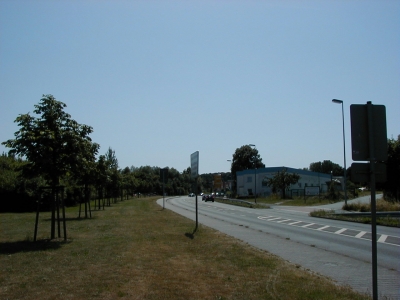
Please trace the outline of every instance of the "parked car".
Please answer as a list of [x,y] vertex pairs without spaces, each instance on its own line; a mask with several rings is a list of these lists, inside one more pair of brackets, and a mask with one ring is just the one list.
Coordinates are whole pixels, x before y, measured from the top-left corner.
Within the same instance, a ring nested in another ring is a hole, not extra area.
[[195,195],[194,193],[191,193],[187,196],[192,197],[196,196]]

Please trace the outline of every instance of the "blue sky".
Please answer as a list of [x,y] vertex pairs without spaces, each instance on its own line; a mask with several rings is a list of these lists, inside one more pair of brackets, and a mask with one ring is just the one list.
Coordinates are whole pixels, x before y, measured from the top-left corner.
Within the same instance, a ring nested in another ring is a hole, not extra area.
[[[351,164],[350,104],[372,103],[386,105],[388,138],[396,138],[400,130],[400,1],[390,0],[368,1],[108,1],[42,1],[0,0],[0,142],[12,138],[18,129],[14,121],[19,114],[31,112],[44,94],[52,94],[67,105],[66,110],[77,122],[93,126],[92,140],[101,145],[100,154],[104,154],[110,146],[115,151],[120,168],[145,166],[174,167],[180,172],[190,166],[190,154],[199,150],[199,173],[229,172],[232,154],[242,145],[255,144],[266,166],[308,167],[313,162],[328,160],[343,165],[342,111],[340,105],[332,103],[333,98],[344,100],[347,167]],[[9,150],[0,145],[0,152]]]

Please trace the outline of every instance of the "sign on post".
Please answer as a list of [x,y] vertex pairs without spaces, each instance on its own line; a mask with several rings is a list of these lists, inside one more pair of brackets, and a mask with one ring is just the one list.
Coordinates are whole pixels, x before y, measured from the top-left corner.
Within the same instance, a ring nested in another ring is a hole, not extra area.
[[[362,105],[354,104],[350,106],[351,120],[352,159],[355,161],[371,161],[371,159],[375,161],[387,161],[387,140],[386,117],[385,105],[375,105],[369,104],[372,111],[372,119],[373,124],[369,124],[368,111],[367,105]],[[369,141],[371,133],[373,141],[373,145],[374,157],[371,158]],[[369,125],[372,129],[372,133],[369,132]]]
[[199,169],[199,151],[197,151],[192,154],[191,155],[191,178],[196,178],[198,177]]
[[373,299],[378,300],[377,244],[376,219],[376,198],[375,189],[376,181],[386,180],[386,171],[385,166],[381,163],[387,160],[387,140],[386,117],[385,105],[373,105],[369,100],[366,105],[350,105],[351,119],[352,149],[352,157],[354,161],[369,161],[369,163],[352,163],[352,179],[355,181],[367,181],[370,183],[371,195],[371,216],[372,266]]
[[195,151],[197,152],[192,153],[190,157],[191,163],[191,178],[194,179],[195,179],[195,192],[196,196],[195,200],[196,212],[196,224],[195,231],[197,230],[198,226],[198,210],[197,191],[197,180],[199,173],[199,151]]
[[168,181],[168,168],[163,168],[161,169],[160,170],[160,179],[163,183],[167,183]]
[[[352,163],[351,168],[351,180],[354,182],[360,182],[362,183],[366,182],[370,182],[370,176],[371,172],[370,169],[370,164],[368,163]],[[377,162],[379,163],[375,163],[374,169],[375,173],[375,181],[378,182],[386,182],[387,178],[386,171],[386,164]]]

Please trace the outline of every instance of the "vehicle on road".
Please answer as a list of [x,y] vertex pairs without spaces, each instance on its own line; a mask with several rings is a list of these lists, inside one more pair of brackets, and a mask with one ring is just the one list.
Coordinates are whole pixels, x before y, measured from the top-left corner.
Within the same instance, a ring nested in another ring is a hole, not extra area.
[[211,195],[203,195],[202,200],[203,201],[208,202],[206,201],[210,201],[214,202],[214,195],[210,194]]
[[196,196],[195,195],[194,193],[191,193],[187,196],[192,197]]

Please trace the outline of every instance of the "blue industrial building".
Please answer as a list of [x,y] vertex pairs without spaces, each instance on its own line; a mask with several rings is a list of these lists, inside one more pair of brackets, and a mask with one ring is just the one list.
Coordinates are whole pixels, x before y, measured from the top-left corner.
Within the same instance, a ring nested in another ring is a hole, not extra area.
[[287,194],[292,196],[315,195],[327,191],[330,183],[333,180],[343,185],[343,177],[334,177],[330,174],[321,173],[298,169],[291,168],[282,166],[283,167],[272,167],[256,169],[252,169],[236,172],[237,188],[237,196],[248,196],[256,194],[264,197],[269,196],[272,192],[272,188],[267,185],[268,179],[274,177],[279,172],[286,170],[287,173],[297,174],[301,177],[296,184],[289,186]]

